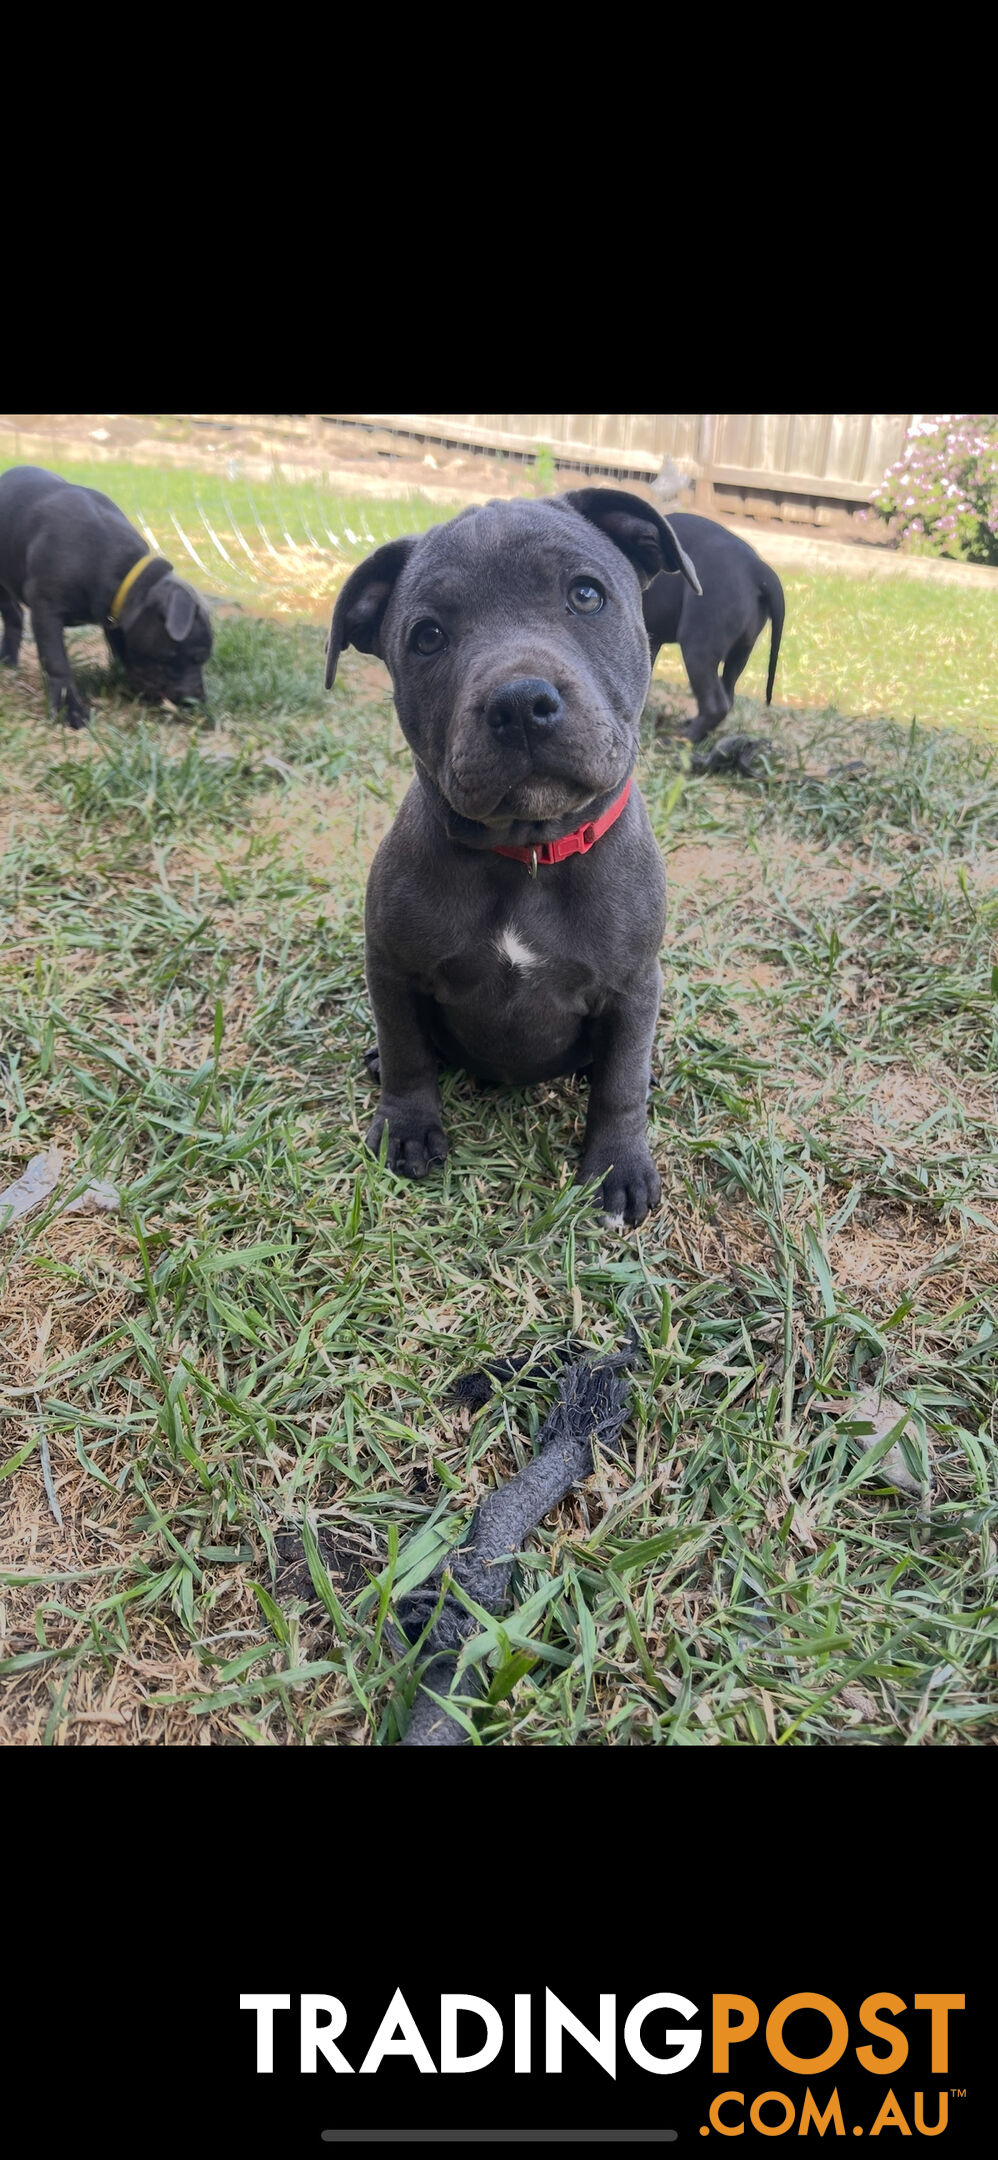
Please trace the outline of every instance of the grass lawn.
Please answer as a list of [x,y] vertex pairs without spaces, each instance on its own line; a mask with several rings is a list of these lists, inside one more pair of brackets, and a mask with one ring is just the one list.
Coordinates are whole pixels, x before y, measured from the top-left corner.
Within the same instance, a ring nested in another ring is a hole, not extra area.
[[[325,626],[345,568],[388,539],[437,523],[453,512],[416,495],[404,501],[341,495],[319,482],[245,479],[234,460],[231,475],[101,461],[68,461],[55,457],[41,461],[80,484],[97,487],[117,501],[148,542],[203,591],[277,618],[310,619]],[[811,709],[832,706],[853,716],[893,715],[929,726],[956,725],[998,735],[998,586],[983,574],[979,588],[955,588],[869,572],[865,574],[781,572],[788,609],[776,681],[779,701]],[[768,633],[759,641],[740,687],[747,696],[763,698],[768,661]],[[678,649],[666,647],[659,657],[658,678],[685,686]],[[0,455],[0,471],[19,460]]]
[[[998,1296],[996,1064],[998,768],[987,746],[989,591],[793,576],[774,714],[740,699],[738,724],[772,737],[783,756],[765,779],[695,778],[659,710],[678,655],[661,656],[638,775],[670,869],[671,905],[650,1125],[664,1203],[637,1233],[610,1235],[572,1182],[586,1106],[582,1082],[490,1094],[451,1074],[443,1091],[452,1154],[442,1174],[416,1187],[390,1178],[361,1148],[374,1099],[362,1057],[373,1036],[361,969],[365,869],[410,775],[383,668],[351,651],[325,698],[321,628],[250,613],[263,597],[315,608],[334,575],[326,559],[303,575],[250,579],[218,619],[208,721],[180,721],[130,703],[105,671],[98,633],[74,633],[77,681],[100,698],[94,729],[76,736],[48,724],[33,650],[0,688],[0,1188],[47,1148],[63,1152],[52,1198],[0,1234],[0,1744],[380,1744],[402,1734],[419,1667],[385,1632],[393,1598],[432,1570],[490,1486],[526,1460],[555,1388],[527,1376],[473,1417],[447,1401],[452,1380],[492,1354],[640,1335],[625,1465],[609,1463],[546,1521],[519,1563],[516,1607],[467,1646],[489,1687],[473,1714],[482,1745],[994,1745]],[[854,1397],[870,1387],[901,1406],[865,1454]],[[404,506],[368,505],[355,553],[413,522]],[[94,1177],[120,1189],[121,1211],[62,1211]],[[765,677],[765,638],[745,684],[757,696]],[[96,482],[136,510],[105,466]]]

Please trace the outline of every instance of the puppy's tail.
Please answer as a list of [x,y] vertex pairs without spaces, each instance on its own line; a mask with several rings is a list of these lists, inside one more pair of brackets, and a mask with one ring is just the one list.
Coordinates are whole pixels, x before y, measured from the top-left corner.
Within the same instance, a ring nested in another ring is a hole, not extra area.
[[771,622],[771,634],[770,655],[765,702],[768,707],[771,701],[785,616],[785,600],[781,582],[769,565],[763,563],[761,585]]

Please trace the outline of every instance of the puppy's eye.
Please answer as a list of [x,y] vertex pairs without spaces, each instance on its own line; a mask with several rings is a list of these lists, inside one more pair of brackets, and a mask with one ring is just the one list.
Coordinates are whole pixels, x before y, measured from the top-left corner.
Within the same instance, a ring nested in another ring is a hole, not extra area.
[[593,614],[603,607],[606,596],[602,587],[593,580],[581,579],[574,582],[569,588],[568,603],[570,611],[577,614]]
[[440,625],[431,619],[426,619],[416,624],[411,633],[409,642],[412,649],[421,654],[428,656],[442,650],[448,640]]

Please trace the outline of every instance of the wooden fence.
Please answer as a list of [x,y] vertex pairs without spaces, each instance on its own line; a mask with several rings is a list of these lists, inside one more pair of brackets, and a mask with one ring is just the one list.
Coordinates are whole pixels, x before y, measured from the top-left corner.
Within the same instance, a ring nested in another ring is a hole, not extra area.
[[835,513],[850,513],[867,505],[871,491],[900,454],[911,414],[709,414],[477,415],[343,414],[314,416],[313,425],[329,420],[416,439],[533,457],[542,445],[559,464],[648,481],[660,471],[666,458],[693,480],[698,508],[781,516],[798,522],[828,523]]
[[[652,482],[667,458],[692,483],[697,508],[823,524],[850,517],[868,504],[871,492],[901,452],[911,414],[872,414],[412,414],[354,413],[268,416],[227,416],[259,425],[275,420],[318,441],[335,428],[351,427],[384,447],[439,444],[533,460],[543,447],[559,467],[608,477]],[[197,421],[216,420],[222,416],[190,415]]]

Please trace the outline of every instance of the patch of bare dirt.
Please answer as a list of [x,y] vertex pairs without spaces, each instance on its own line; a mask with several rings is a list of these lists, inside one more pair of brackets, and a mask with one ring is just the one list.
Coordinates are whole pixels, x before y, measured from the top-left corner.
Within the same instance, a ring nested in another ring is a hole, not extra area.
[[966,855],[935,866],[932,875],[940,887],[948,894],[962,889],[964,882],[973,895],[985,897],[998,891],[998,849],[990,847],[969,851]]
[[829,1240],[829,1255],[836,1285],[872,1310],[887,1311],[917,1287],[919,1303],[941,1313],[962,1299],[998,1285],[998,1227],[973,1226],[963,1237],[909,1208],[878,1202],[876,1224],[857,1219],[859,1211]]
[[767,832],[758,857],[767,884],[781,883],[794,895],[802,889],[827,899],[840,900],[860,886],[870,892],[891,889],[903,873],[890,866],[859,861],[840,848],[816,849],[805,840],[796,840],[787,835]]
[[747,882],[758,883],[760,874],[759,858],[741,843],[715,840],[709,843],[684,843],[669,850],[665,856],[667,876],[673,885],[684,891],[696,892],[706,886],[725,885],[735,890]]
[[945,1101],[942,1092],[929,1078],[905,1068],[893,1068],[879,1078],[866,1097],[866,1104],[876,1122],[896,1132],[907,1131],[919,1126]]
[[[870,1062],[832,1058],[821,1081],[809,1079],[805,1088],[796,1084],[789,1100],[789,1112],[796,1106],[807,1113],[817,1103],[837,1101],[846,1092],[851,1100],[842,1128],[853,1142],[868,1147],[901,1141],[947,1104],[951,1109],[953,1122],[939,1122],[928,1137],[929,1150],[958,1151],[964,1142],[959,1116],[988,1125],[996,1115],[996,1083],[980,1076],[951,1069],[918,1070],[901,1060],[887,1068]],[[786,1130],[796,1130],[788,1113]]]
[[751,996],[757,992],[783,988],[786,981],[785,971],[771,964],[761,961],[740,968],[722,967],[714,971],[714,979],[742,995]]
[[[32,775],[7,769],[0,784],[0,847],[5,852],[20,840],[29,838],[47,825],[51,824],[64,814],[61,806],[50,792],[44,790]],[[6,926],[0,922],[0,939]]]
[[[8,1382],[15,1376],[26,1385],[32,1375],[73,1355],[102,1333],[131,1300],[120,1279],[134,1253],[134,1241],[115,1216],[109,1212],[74,1212],[54,1219],[35,1242],[29,1258],[7,1276],[0,1322],[0,1365],[5,1366]],[[78,1172],[78,1166],[68,1165],[58,1183],[68,1191]],[[16,1173],[19,1163],[12,1157],[9,1166]],[[8,1226],[4,1242],[13,1235],[13,1226]],[[6,1162],[0,1183],[7,1183]]]
[[196,875],[215,886],[221,862],[238,885],[271,846],[282,862],[297,865],[319,883],[328,877],[330,887],[341,880],[347,864],[358,877],[366,875],[378,845],[389,828],[410,776],[400,771],[397,794],[386,800],[369,790],[344,783],[327,786],[309,781],[307,787],[291,785],[279,796],[255,804],[252,829],[221,836],[210,843],[184,843],[170,851],[168,873],[171,888]]
[[806,843],[774,831],[756,846],[737,840],[714,839],[704,843],[683,843],[666,851],[666,870],[671,883],[685,893],[708,887],[725,886],[734,893],[749,885],[758,890],[778,882],[794,892],[804,885],[809,893],[832,899],[842,899],[859,884],[868,890],[890,889],[897,881],[901,871],[854,861],[837,850],[816,850]]

